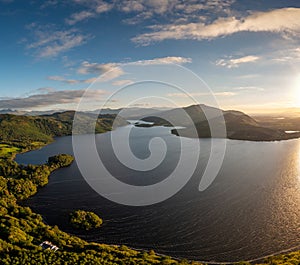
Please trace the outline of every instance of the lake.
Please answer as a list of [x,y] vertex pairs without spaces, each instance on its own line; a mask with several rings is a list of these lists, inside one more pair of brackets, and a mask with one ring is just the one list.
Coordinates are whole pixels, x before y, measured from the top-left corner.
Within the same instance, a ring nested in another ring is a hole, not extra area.
[[[201,193],[198,189],[199,182],[209,155],[210,139],[201,139],[201,152],[198,165],[193,176],[182,190],[166,201],[153,205],[141,207],[125,206],[109,201],[98,194],[84,181],[75,162],[70,167],[58,170],[51,174],[48,185],[40,190],[36,195],[24,203],[42,215],[48,224],[57,225],[64,231],[80,236],[87,240],[110,244],[127,245],[134,248],[149,249],[175,257],[206,261],[227,261],[250,260],[286,250],[300,247],[300,140],[294,140],[275,142],[254,142],[227,140],[227,148],[223,165],[217,177],[210,187]],[[130,144],[134,154],[141,159],[149,156],[148,143],[153,136],[163,138],[167,144],[168,149],[165,159],[157,168],[143,173],[129,169],[118,162],[109,144],[111,132],[96,135],[97,146],[108,170],[121,181],[135,185],[149,185],[161,181],[174,169],[180,153],[179,137],[172,135],[168,127],[141,128],[129,126],[117,130],[132,128]],[[72,154],[72,137],[58,137],[55,142],[41,149],[18,155],[15,160],[20,163],[42,164],[50,156],[61,153]],[[83,234],[71,228],[68,222],[68,214],[75,209],[92,210],[104,219],[104,223],[101,228]],[[196,139],[183,139],[192,147]],[[88,136],[82,135],[82,142]]]

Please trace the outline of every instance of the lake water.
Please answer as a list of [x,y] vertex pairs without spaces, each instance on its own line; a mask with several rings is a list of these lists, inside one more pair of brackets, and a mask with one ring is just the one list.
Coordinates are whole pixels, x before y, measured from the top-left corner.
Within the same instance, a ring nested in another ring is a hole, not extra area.
[[[254,259],[289,249],[300,248],[300,140],[276,142],[253,142],[228,140],[225,158],[222,168],[212,185],[205,191],[199,192],[198,187],[201,176],[209,155],[210,139],[202,139],[201,144],[201,153],[198,166],[193,176],[184,188],[170,199],[158,204],[142,207],[125,206],[111,202],[97,194],[83,179],[75,162],[71,167],[58,170],[50,176],[49,184],[25,203],[42,215],[48,224],[57,225],[63,230],[90,240],[111,244],[124,244],[135,248],[152,249],[171,256],[206,261],[233,261]],[[144,173],[128,169],[117,161],[109,145],[110,132],[96,136],[99,153],[105,152],[104,160],[108,169],[121,181],[136,185],[147,185],[159,182],[172,172],[180,154],[179,137],[170,134],[170,128],[161,127],[145,128],[134,127],[131,136],[130,145],[135,155],[143,159],[149,155],[148,144],[152,136],[162,137],[166,141],[168,148],[167,155],[161,165],[155,169]],[[37,164],[44,163],[49,156],[61,153],[72,153],[72,137],[61,137],[51,144],[41,149],[16,156],[16,162]],[[93,210],[105,220],[102,228],[83,234],[69,227],[68,214],[75,209]],[[183,139],[193,146],[195,139]],[[88,136],[82,135],[82,142]]]

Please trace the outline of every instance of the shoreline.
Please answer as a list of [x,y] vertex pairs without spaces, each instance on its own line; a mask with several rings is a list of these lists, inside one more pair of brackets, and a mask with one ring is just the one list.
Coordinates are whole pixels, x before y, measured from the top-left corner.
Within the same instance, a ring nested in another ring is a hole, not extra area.
[[240,262],[247,262],[254,265],[258,263],[257,262],[261,263],[265,261],[265,259],[278,256],[279,255],[291,253],[296,251],[300,251],[300,245],[298,246],[279,251],[256,258],[243,260],[233,261],[219,261],[209,260],[211,261],[195,259],[187,258],[175,255],[170,255],[161,253],[152,248],[145,248],[133,247],[128,244],[108,244],[104,242],[96,242],[93,240],[88,240],[81,236],[68,232],[68,234],[70,234],[73,236],[79,237],[84,240],[90,243],[105,244],[107,245],[120,247],[123,245],[133,250],[139,251],[143,251],[148,252],[152,250],[158,255],[164,257],[169,257],[173,259],[178,261],[182,260],[186,260],[190,262],[198,262],[202,264],[219,265],[232,265],[237,264]]
[[[270,254],[260,257],[252,259],[247,260],[231,261],[215,261],[211,260],[209,261],[194,259],[187,258],[178,256],[174,256],[165,254],[159,252],[154,249],[150,249],[134,247],[129,246],[131,245],[125,244],[128,248],[138,251],[149,251],[153,250],[157,255],[167,257],[171,257],[171,258],[179,261],[184,259],[189,261],[190,262],[198,262],[203,264],[218,265],[231,265],[236,264],[240,262],[248,262],[252,264],[256,264],[256,262],[264,262],[265,259],[283,254],[287,254],[296,251],[300,251],[300,245],[298,246],[287,249]],[[108,244],[111,245],[120,247],[123,245],[115,244]],[[96,241],[87,241],[87,242],[91,243]],[[102,244],[107,244],[105,243],[99,243]]]

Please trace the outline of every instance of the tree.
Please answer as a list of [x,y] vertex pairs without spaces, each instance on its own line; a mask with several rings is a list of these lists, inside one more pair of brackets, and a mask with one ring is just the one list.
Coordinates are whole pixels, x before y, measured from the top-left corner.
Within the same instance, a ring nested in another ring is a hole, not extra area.
[[66,154],[59,154],[61,155],[56,155],[48,158],[48,164],[51,168],[64,167],[70,166],[74,160],[74,157],[70,155]]
[[72,212],[70,215],[70,222],[72,225],[74,227],[78,229],[88,230],[100,227],[103,221],[102,220],[99,216],[92,212],[89,212],[81,210],[79,210]]

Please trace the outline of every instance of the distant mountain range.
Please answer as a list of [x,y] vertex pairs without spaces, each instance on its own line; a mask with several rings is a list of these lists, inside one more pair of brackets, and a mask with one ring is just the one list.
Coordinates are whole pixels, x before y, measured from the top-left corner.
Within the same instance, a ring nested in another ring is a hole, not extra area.
[[[116,115],[122,112],[121,116],[127,119],[136,118],[137,116],[154,115],[154,114],[169,109],[167,108],[143,108],[133,107],[131,108],[121,108],[115,109],[105,108],[100,110],[100,109],[89,111],[83,111],[80,113],[92,114],[96,114],[105,115],[109,114],[110,115]],[[0,109],[0,114],[11,114],[15,115],[34,116],[49,115],[60,112],[64,112],[71,111],[71,110],[58,110],[36,111],[26,111],[20,110],[6,109],[2,109],[1,111]]]
[[[171,108],[164,108],[162,107],[158,108],[130,107],[128,108],[116,108],[118,109],[105,108],[100,111],[99,109],[94,110],[82,111],[86,113],[97,114],[101,112],[100,114],[119,114],[122,110],[122,116],[126,118],[137,118],[141,116],[150,115],[155,113],[159,113],[163,111],[171,110]],[[251,114],[251,116],[256,117],[300,117],[300,108],[293,107],[295,108],[285,108],[268,110],[260,110]],[[52,110],[38,111],[29,111],[13,109],[0,109],[0,114],[8,114],[21,115],[32,116],[47,115],[59,112],[71,111],[67,109]]]
[[[76,128],[76,132],[81,134],[94,132],[99,133],[111,130],[115,118],[118,117],[118,126],[129,124],[125,121],[131,119],[135,120],[142,119],[148,122],[152,122],[154,126],[178,126],[183,128],[172,129],[172,133],[178,135],[186,137],[208,138],[211,137],[226,137],[230,139],[258,141],[267,141],[291,139],[300,137],[300,118],[291,117],[281,118],[280,119],[268,116],[254,118],[242,112],[234,110],[223,110],[204,105],[194,105],[183,108],[167,109],[143,108],[113,109],[105,109],[97,116],[99,110],[88,112],[76,112],[77,116],[80,121],[80,125]],[[21,140],[41,141],[48,142],[55,136],[71,135],[72,131],[73,121],[75,111],[69,111],[57,112],[53,111],[35,112],[22,112],[11,110],[1,110],[7,114],[0,114],[0,140]],[[212,123],[215,129],[213,135],[210,128]],[[92,124],[95,120],[97,120],[95,131]],[[226,128],[226,134],[221,130]],[[288,133],[285,131],[296,131]],[[208,123],[207,115],[210,118]],[[147,123],[147,127],[152,126]],[[196,127],[196,131],[192,129]]]

